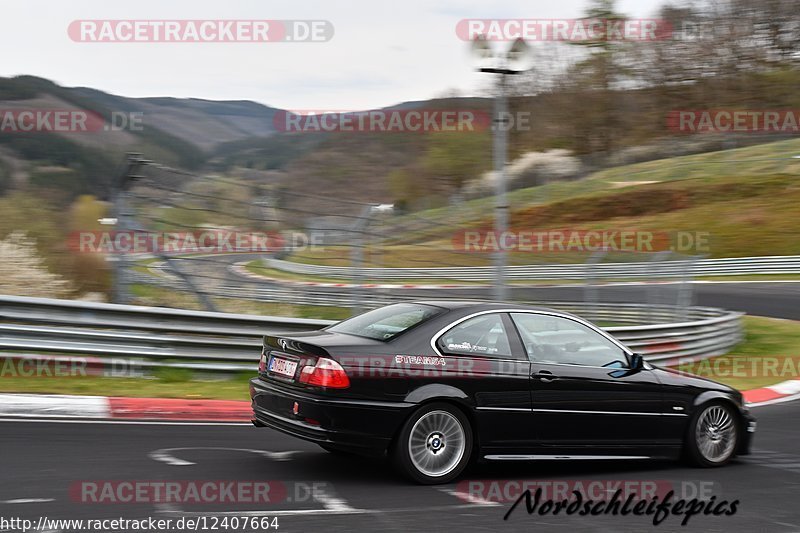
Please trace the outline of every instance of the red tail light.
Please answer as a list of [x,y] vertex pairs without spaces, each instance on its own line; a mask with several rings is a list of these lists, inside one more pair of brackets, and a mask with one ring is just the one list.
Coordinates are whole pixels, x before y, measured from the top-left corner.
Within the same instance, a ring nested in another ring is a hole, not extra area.
[[348,388],[350,385],[350,381],[345,371],[339,363],[333,360],[325,358],[319,358],[314,366],[304,366],[300,374],[298,381],[309,385],[330,388]]

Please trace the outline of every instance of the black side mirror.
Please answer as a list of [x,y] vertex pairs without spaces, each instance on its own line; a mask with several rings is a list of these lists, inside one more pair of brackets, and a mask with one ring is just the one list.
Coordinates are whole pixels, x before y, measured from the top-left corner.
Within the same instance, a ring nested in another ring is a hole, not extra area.
[[631,354],[630,363],[630,368],[633,370],[640,370],[644,369],[644,359],[642,355],[637,353]]

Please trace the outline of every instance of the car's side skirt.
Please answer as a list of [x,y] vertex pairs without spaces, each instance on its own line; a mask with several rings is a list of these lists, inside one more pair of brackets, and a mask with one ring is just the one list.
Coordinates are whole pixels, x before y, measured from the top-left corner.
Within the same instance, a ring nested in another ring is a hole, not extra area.
[[498,461],[518,461],[541,460],[643,460],[650,459],[650,456],[638,455],[558,455],[536,454],[491,454],[482,457],[487,460]]
[[649,416],[661,416],[684,417],[689,416],[685,413],[648,412],[603,411],[595,410],[577,410],[555,409],[519,408],[493,407],[488,407],[480,406],[475,409],[482,411],[515,411],[536,413],[539,412],[573,414],[586,414],[609,415]]

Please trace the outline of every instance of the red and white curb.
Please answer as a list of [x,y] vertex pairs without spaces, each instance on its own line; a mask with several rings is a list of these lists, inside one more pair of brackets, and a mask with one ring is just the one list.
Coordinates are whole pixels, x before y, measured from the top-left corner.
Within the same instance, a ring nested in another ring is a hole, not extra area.
[[190,400],[182,399],[55,395],[19,394],[0,394],[0,417],[29,417],[106,419],[117,420],[160,420],[183,421],[248,422],[252,417],[251,404],[247,401],[223,400]]
[[743,392],[745,400],[752,406],[756,406],[767,405],[791,401],[796,399],[800,399],[800,379],[793,379],[774,385],[757,389],[748,390]]
[[[142,398],[4,393],[0,395],[0,417],[55,418],[70,418],[120,420],[248,422],[252,419],[251,403],[247,401],[227,400],[203,400],[156,398]],[[746,401],[752,407],[774,404],[800,399],[800,379],[795,379],[767,387],[742,392]]]
[[[254,273],[246,268],[248,261],[244,261],[229,266],[230,271],[242,277],[256,281],[267,282],[290,286],[307,286],[333,288],[417,289],[471,289],[490,288],[490,284],[483,283],[439,284],[400,284],[396,283],[370,284],[347,283],[341,282],[321,282],[290,280],[272,277]],[[609,287],[655,285],[671,285],[685,283],[680,281],[625,281],[619,282],[599,283],[599,285]],[[694,280],[690,283],[699,284],[786,283],[796,283],[800,280],[764,280],[742,281],[720,280]],[[514,286],[529,288],[542,287],[551,289],[565,287],[573,288],[579,285],[572,283],[559,283],[555,284],[541,283],[522,283]]]

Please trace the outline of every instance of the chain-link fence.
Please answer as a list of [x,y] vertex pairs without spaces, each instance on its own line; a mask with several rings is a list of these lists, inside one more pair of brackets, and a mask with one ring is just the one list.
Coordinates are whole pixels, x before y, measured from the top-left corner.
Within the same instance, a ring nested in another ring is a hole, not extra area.
[[[608,238],[603,228],[543,230],[518,226],[508,236],[493,235],[491,209],[481,203],[452,201],[447,207],[406,214],[387,203],[369,203],[333,197],[323,190],[303,191],[260,175],[206,175],[189,173],[132,155],[117,189],[115,205],[117,222],[109,256],[117,271],[115,293],[117,302],[251,312],[284,312],[295,315],[340,318],[359,310],[399,300],[445,298],[491,299],[491,278],[487,278],[492,254],[504,247],[509,255],[509,296],[517,301],[583,301],[589,307],[616,300],[619,294],[607,288],[635,281],[637,294],[626,293],[624,301],[674,309],[677,318],[692,304],[691,275],[695,257],[671,252],[671,237],[650,233],[644,248],[639,234],[630,236],[628,245]],[[547,275],[514,274],[525,267],[538,268]],[[535,290],[548,289],[540,297]]]

